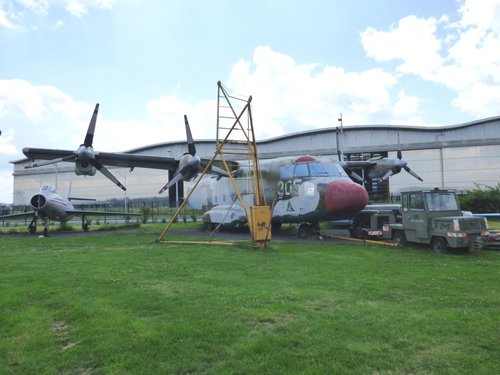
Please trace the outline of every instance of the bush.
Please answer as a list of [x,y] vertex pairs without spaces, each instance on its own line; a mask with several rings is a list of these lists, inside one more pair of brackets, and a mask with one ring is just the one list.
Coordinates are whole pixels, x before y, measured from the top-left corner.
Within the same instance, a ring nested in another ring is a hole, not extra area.
[[140,208],[140,212],[142,216],[142,218],[141,219],[143,224],[147,222],[149,215],[150,217],[151,212],[151,208],[148,206],[143,206]]
[[469,190],[463,195],[459,197],[461,210],[471,211],[475,213],[495,213],[500,212],[500,183],[495,186],[497,187],[484,186],[482,187],[476,184],[476,189]]

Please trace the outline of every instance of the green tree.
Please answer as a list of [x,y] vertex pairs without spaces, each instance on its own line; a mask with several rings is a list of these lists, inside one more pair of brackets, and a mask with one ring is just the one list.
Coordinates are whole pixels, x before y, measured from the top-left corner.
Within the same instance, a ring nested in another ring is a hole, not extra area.
[[485,186],[480,186],[476,184],[476,188],[469,190],[459,198],[461,209],[478,213],[496,213],[500,212],[500,182],[495,187]]

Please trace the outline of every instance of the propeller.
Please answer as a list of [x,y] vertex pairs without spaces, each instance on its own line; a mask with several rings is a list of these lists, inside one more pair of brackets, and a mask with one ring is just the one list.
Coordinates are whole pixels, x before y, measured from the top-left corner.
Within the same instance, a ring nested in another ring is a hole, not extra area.
[[76,151],[69,155],[63,157],[41,162],[35,163],[24,168],[31,168],[49,165],[65,161],[74,161],[85,167],[86,167],[90,164],[120,188],[125,191],[126,189],[111,172],[96,159],[96,156],[92,145],[95,131],[96,123],[99,107],[99,103],[97,103],[94,110],[84,141]]
[[398,173],[403,169],[415,178],[419,180],[419,181],[423,181],[424,180],[413,171],[409,168],[406,161],[402,159],[402,154],[401,150],[397,150],[397,160],[394,160],[394,166],[380,179],[385,180],[391,176]]
[[201,160],[196,154],[196,150],[195,145],[190,128],[188,120],[186,115],[184,115],[185,128],[186,132],[186,138],[187,142],[188,152],[183,154],[179,159],[178,167],[172,179],[160,189],[159,194],[161,194],[175,184],[180,181],[188,181],[197,176],[201,167]]

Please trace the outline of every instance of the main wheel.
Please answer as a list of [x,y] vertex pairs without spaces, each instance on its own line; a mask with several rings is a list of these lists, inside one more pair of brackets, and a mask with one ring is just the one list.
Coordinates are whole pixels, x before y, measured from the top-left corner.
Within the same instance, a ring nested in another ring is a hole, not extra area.
[[275,222],[271,222],[271,226],[272,230],[280,230],[282,226],[282,222],[278,221],[273,221]]
[[447,249],[448,247],[445,239],[440,237],[434,237],[431,242],[432,249],[437,253],[443,254],[447,252]]
[[407,242],[405,234],[403,231],[395,231],[393,235],[393,241],[399,245],[402,246],[406,245]]
[[299,226],[297,236],[300,239],[309,239],[311,235],[311,230],[312,232],[311,226],[307,223],[301,223]]

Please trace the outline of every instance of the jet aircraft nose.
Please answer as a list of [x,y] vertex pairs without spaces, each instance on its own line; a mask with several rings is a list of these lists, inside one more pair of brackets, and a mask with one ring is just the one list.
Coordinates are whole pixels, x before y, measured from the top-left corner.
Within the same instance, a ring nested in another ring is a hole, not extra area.
[[354,182],[340,181],[335,181],[327,184],[325,191],[325,207],[328,213],[336,218],[349,218],[364,208],[368,202],[368,194],[364,187]]

